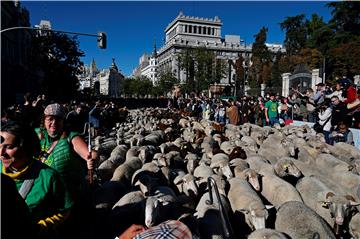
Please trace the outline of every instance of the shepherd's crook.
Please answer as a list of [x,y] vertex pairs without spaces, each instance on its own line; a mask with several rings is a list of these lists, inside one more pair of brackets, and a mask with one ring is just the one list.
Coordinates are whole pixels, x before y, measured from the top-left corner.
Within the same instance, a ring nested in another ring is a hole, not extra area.
[[[90,157],[91,155],[91,147],[92,149],[91,144],[91,126],[89,122],[86,122],[84,126],[84,130],[83,134],[85,135],[86,131],[87,128],[88,134],[88,150]],[[88,176],[89,184],[92,185],[93,183],[93,169],[88,169]]]
[[207,205],[212,204],[214,203],[213,198],[212,192],[212,188],[214,188],[215,194],[218,200],[219,206],[219,210],[221,218],[221,222],[223,227],[225,239],[226,238],[230,239],[233,238],[233,234],[232,227],[231,227],[227,213],[224,209],[219,192],[217,186],[216,182],[215,182],[214,178],[210,177],[208,177],[207,183],[208,181],[209,195],[210,199],[206,201]]

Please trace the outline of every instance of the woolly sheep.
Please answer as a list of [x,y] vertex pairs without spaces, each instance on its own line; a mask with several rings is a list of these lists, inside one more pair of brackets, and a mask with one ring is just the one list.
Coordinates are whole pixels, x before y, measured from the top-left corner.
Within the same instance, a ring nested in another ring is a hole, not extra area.
[[353,197],[348,195],[337,195],[330,189],[324,184],[314,176],[304,177],[297,183],[296,188],[300,193],[302,197],[305,204],[315,211],[327,222],[331,225],[335,223],[340,226],[347,221],[350,212],[352,207],[359,204],[356,204]]
[[265,229],[260,229],[256,230],[253,232],[248,236],[248,239],[287,239],[287,237],[282,233],[278,231],[271,229],[263,228]]
[[258,229],[265,228],[265,221],[268,216],[268,213],[262,201],[256,193],[251,187],[248,182],[242,179],[238,178],[231,178],[229,181],[230,185],[230,189],[228,193],[228,198],[232,209],[235,215],[239,213],[244,214],[247,225],[252,229]]
[[276,230],[286,234],[293,239],[313,239],[317,238],[330,239],[334,239],[336,238],[331,230],[324,220],[314,211],[303,203],[301,202],[291,201],[285,203],[281,205],[277,212],[276,216],[275,227]]

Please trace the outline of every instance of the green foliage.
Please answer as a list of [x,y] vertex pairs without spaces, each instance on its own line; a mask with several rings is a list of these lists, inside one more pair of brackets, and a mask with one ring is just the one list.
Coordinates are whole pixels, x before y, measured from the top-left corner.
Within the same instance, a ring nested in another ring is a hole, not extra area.
[[166,72],[160,72],[159,76],[159,80],[155,83],[155,88],[153,92],[153,94],[157,95],[161,95],[166,96],[167,93],[171,91],[174,85],[179,84],[179,80],[170,72],[168,71]]
[[249,70],[249,79],[250,85],[259,88],[261,83],[264,83],[270,80],[271,72],[272,61],[270,52],[265,44],[267,36],[268,29],[263,26],[259,33],[255,35],[255,41],[253,44],[252,52],[253,52],[251,59],[252,63],[253,63]]
[[306,25],[305,20],[305,14],[301,14],[293,17],[288,17],[281,23],[280,24],[281,29],[286,31],[285,41],[284,42],[287,52],[288,55],[291,55],[296,54],[305,46],[307,37]]
[[138,76],[140,77],[130,78],[125,78],[124,81],[124,93],[125,97],[145,97],[149,96],[153,94],[153,86],[152,82],[148,77],[144,76]]
[[354,1],[340,1],[326,4],[331,10],[332,17],[327,23],[320,17],[316,14],[312,15],[310,20],[306,20],[303,14],[293,17],[288,17],[280,24],[286,35],[285,42],[285,46],[287,51],[287,55],[282,57],[279,61],[279,71],[283,73],[286,72],[292,72],[296,65],[302,63],[306,64],[312,69],[317,68],[321,68],[325,58],[327,80],[334,80],[335,76],[340,76],[345,75],[352,76],[360,73],[359,64],[358,65],[360,48],[359,42],[360,32],[360,2]]
[[221,59],[217,59],[214,52],[203,47],[201,48],[192,49],[188,48],[179,53],[178,58],[180,69],[184,70],[186,75],[186,81],[182,88],[186,93],[194,92],[199,93],[204,90],[207,90],[210,84],[217,82],[226,75],[227,63],[226,61]]
[[41,82],[41,90],[51,99],[67,99],[72,98],[77,94],[78,82],[76,75],[80,73],[80,67],[82,63],[79,58],[85,54],[78,48],[79,44],[76,37],[70,38],[68,35],[59,33],[52,32],[44,35],[34,35],[31,55],[32,59],[32,69],[35,71],[39,71],[43,73],[43,78]]

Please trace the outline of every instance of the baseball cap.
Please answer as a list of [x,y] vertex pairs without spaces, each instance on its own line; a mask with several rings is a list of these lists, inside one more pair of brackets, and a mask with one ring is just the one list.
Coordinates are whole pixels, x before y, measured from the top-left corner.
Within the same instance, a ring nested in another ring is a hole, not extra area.
[[175,239],[192,239],[192,234],[188,227],[183,223],[177,220],[169,220],[158,225],[150,228],[139,234],[134,237],[134,239],[166,239],[170,238]]
[[63,107],[59,104],[57,103],[53,103],[55,104],[50,104],[45,108],[44,113],[45,116],[56,116],[61,118],[65,118],[65,111]]

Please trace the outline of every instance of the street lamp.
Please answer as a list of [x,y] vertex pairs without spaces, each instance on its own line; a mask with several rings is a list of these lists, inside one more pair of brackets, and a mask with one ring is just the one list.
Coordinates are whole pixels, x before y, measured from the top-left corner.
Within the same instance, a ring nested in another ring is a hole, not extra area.
[[246,79],[247,73],[246,75],[247,62],[247,58],[246,45],[246,41],[245,39],[241,39],[240,42],[244,42],[244,49],[245,55],[243,65],[244,72],[243,79],[243,86],[242,84],[243,94],[245,95]]
[[1,29],[0,33],[2,34],[8,31],[13,30],[27,29],[28,30],[38,30],[52,32],[58,32],[67,34],[78,35],[86,36],[97,37],[98,41],[98,47],[101,49],[106,49],[107,43],[106,45],[107,39],[106,33],[102,32],[100,32],[97,34],[91,34],[75,32],[66,31],[56,30],[49,29],[37,26],[38,27],[12,27],[4,29]]

